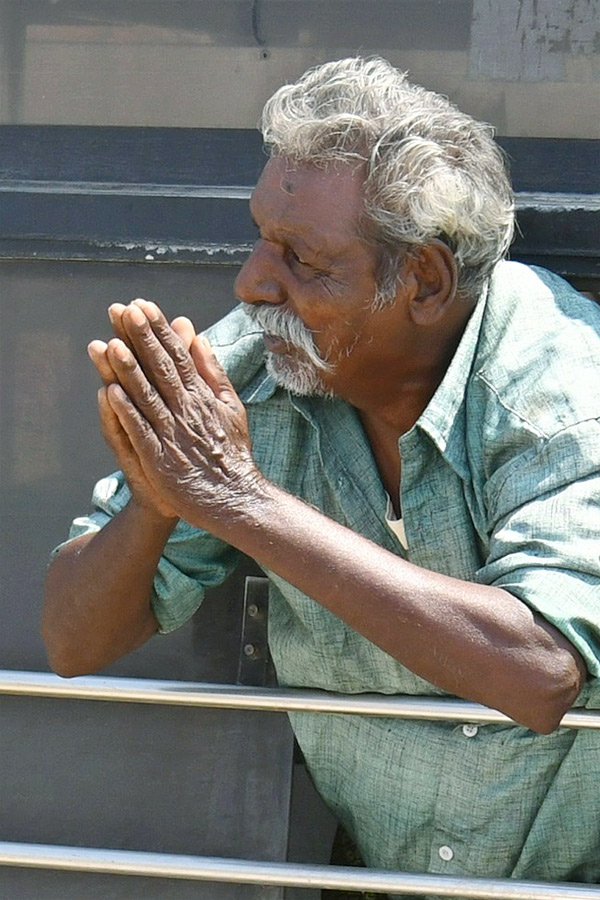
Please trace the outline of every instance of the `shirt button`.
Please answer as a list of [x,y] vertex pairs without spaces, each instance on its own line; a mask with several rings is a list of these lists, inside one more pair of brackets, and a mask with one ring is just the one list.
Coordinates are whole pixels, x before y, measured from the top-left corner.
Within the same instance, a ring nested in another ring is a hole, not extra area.
[[442,860],[447,861],[453,860],[454,853],[450,846],[444,845],[439,848],[438,853]]
[[477,735],[478,731],[478,726],[471,724],[466,724],[462,726],[462,731],[465,737],[471,738]]

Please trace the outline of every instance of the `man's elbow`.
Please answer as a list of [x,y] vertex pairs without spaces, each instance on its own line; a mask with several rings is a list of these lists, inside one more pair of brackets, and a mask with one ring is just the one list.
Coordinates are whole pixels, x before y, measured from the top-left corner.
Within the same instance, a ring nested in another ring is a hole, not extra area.
[[527,721],[523,721],[530,729],[541,734],[548,734],[557,729],[565,715],[574,704],[587,678],[587,671],[582,659],[577,652],[563,651],[554,658],[551,669],[545,672],[537,691],[531,692],[535,702],[528,702]]
[[49,664],[53,672],[62,677],[68,678],[95,672],[107,664],[103,658],[99,658],[96,645],[98,628],[93,626],[88,617],[74,612],[78,606],[77,599],[70,588],[69,553],[62,551],[50,565],[46,573],[44,589],[44,599],[41,613],[40,630]]
[[49,603],[43,607],[40,625],[41,636],[44,644],[49,665],[53,672],[62,677],[69,678],[79,675],[93,674],[107,664],[103,658],[98,658],[98,653],[84,634],[73,628],[67,616],[60,615]]
[[43,619],[41,631],[47,657],[50,667],[55,674],[65,678],[70,678],[78,675],[91,674],[96,670],[90,660],[85,659],[81,653],[73,646],[73,642],[65,640],[63,636],[56,634],[54,628]]
[[84,665],[81,661],[54,654],[47,649],[47,656],[50,667],[55,674],[63,678],[71,678],[82,675],[93,674],[96,670],[89,666]]
[[53,673],[63,678],[71,678],[82,675],[88,674],[92,674],[84,668],[71,663],[62,661],[56,662],[52,661],[48,656],[51,669]]

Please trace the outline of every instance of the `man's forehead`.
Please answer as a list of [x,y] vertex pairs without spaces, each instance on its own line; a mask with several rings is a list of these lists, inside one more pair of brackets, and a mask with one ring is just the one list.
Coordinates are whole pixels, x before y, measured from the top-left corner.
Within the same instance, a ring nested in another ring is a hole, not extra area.
[[287,192],[294,193],[300,184],[307,183],[318,185],[341,183],[347,182],[355,184],[361,191],[364,177],[364,167],[360,164],[340,160],[322,161],[312,163],[308,161],[298,161],[282,156],[274,156],[268,160],[260,176],[259,183],[264,180],[277,180],[281,188]]
[[291,214],[306,214],[311,217],[329,219],[344,223],[356,225],[363,211],[363,172],[358,166],[336,161],[321,165],[293,161],[282,157],[274,157],[268,161],[260,177],[251,201],[251,208],[260,212],[283,212]]

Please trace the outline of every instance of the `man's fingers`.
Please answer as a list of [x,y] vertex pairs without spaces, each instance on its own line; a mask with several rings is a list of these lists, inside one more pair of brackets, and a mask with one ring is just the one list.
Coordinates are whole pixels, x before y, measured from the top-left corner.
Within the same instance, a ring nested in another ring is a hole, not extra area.
[[[122,321],[135,354],[147,376],[166,399],[176,390],[178,384],[189,390],[198,385],[196,371],[185,343],[170,325],[156,304],[142,300],[136,300],[123,312]],[[189,336],[189,329],[183,325],[185,333]]]
[[115,335],[117,337],[129,346],[131,346],[130,342],[122,321],[123,314],[127,307],[123,304],[119,303],[112,303],[108,309],[108,316]]
[[88,355],[96,368],[104,384],[107,385],[116,381],[116,376],[107,356],[107,344],[99,340],[94,340],[87,346]]
[[217,399],[233,408],[237,408],[241,402],[226,373],[215,355],[207,338],[202,335],[197,335],[191,345],[190,352],[197,372],[211,389]]
[[107,388],[103,387],[98,392],[98,402],[101,432],[106,442],[112,451],[119,466],[123,471],[127,472],[131,465],[134,454],[130,441],[119,420],[108,400]]
[[138,458],[143,469],[144,459],[150,460],[160,457],[161,447],[160,440],[149,423],[140,412],[119,384],[111,384],[106,389],[106,400],[117,419],[131,447]]
[[[213,396],[236,411],[241,407],[241,402],[206,338],[196,334],[193,324],[186,317],[179,317],[170,325],[156,304],[139,298],[126,307],[115,303],[111,308],[111,318],[126,336],[126,343],[131,349],[131,358],[123,354],[123,342],[112,342],[106,355],[126,392],[154,427],[158,423],[156,398],[148,388],[148,384],[154,387],[166,405],[176,414],[183,405],[182,390],[198,393],[208,401]],[[137,358],[138,370],[133,364]]]
[[[110,364],[107,354],[107,343],[100,340],[94,340],[87,346],[87,351],[89,356],[105,385],[117,382],[115,373]],[[115,335],[129,347],[131,346],[129,339],[123,327],[122,318],[123,313],[126,308],[125,305],[118,303],[112,303],[108,310],[109,319]]]
[[98,390],[98,406],[99,410],[101,431],[104,438],[119,461],[121,452],[128,441],[127,437],[120,424],[119,420],[113,410],[108,401],[107,392],[107,388],[103,387]]
[[133,353],[123,342],[115,338],[110,341],[107,347],[107,358],[116,376],[117,380],[129,402],[133,404],[156,432],[168,436],[172,433],[173,425],[173,418],[160,393],[148,379]]
[[178,317],[171,322],[171,327],[178,336],[188,351],[189,351],[194,339],[196,336],[195,328],[191,320],[186,317]]

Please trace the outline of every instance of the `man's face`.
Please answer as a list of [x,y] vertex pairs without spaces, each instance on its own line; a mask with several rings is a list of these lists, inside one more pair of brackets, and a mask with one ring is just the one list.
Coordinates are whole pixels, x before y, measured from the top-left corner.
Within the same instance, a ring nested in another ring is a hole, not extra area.
[[282,158],[273,158],[266,166],[251,200],[251,211],[261,235],[236,281],[236,294],[248,307],[247,313],[263,327],[268,354],[267,363],[279,384],[297,393],[338,394],[351,400],[353,383],[366,375],[365,366],[377,365],[377,350],[383,350],[383,330],[392,305],[383,313],[372,312],[376,289],[377,250],[358,234],[363,202],[361,169],[334,163],[324,168],[293,164]]

